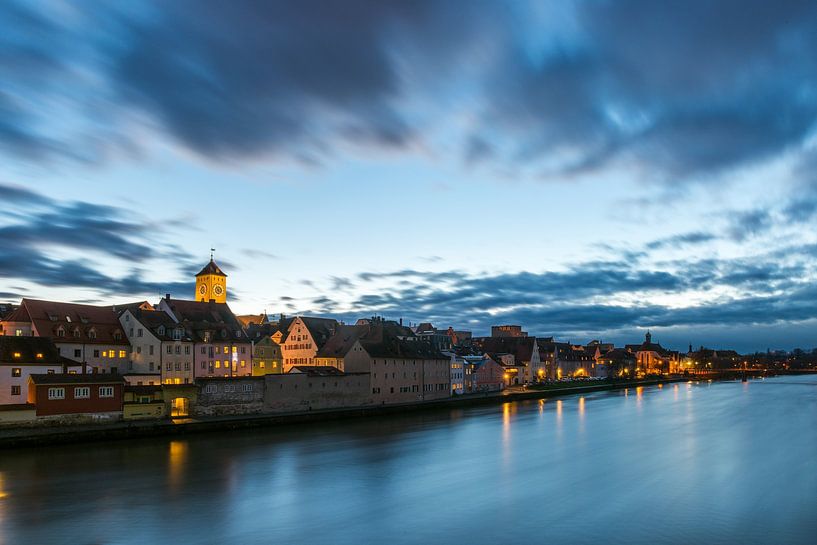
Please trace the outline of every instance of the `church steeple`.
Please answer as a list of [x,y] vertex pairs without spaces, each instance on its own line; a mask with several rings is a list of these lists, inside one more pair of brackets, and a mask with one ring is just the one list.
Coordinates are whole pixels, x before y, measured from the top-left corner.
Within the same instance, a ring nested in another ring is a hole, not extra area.
[[652,336],[649,330],[648,330],[645,336],[645,344],[651,344]]
[[218,303],[226,303],[227,290],[226,281],[227,276],[215,262],[213,254],[214,250],[211,247],[211,254],[209,263],[196,275],[196,288],[195,299],[198,301],[214,301]]

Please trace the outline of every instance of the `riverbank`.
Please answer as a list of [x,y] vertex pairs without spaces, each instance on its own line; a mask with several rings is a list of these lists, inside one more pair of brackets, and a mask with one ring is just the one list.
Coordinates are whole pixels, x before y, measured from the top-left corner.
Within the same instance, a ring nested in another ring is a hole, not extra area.
[[185,418],[180,419],[132,421],[80,426],[67,426],[48,428],[10,428],[0,430],[0,448],[10,448],[97,441],[119,440],[168,435],[173,436],[187,434],[260,427],[298,425],[307,423],[385,415],[399,413],[441,410],[483,405],[492,405],[525,400],[542,399],[602,391],[624,389],[692,380],[688,378],[667,378],[575,386],[542,390],[526,389],[478,394],[469,394],[447,399],[407,404],[320,410],[315,411],[272,414]]

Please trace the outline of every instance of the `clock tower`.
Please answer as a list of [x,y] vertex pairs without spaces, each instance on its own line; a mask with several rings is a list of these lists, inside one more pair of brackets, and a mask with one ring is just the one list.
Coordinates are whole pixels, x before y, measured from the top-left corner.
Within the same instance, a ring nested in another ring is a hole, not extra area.
[[195,300],[206,302],[213,300],[217,303],[226,303],[226,280],[227,276],[218,266],[214,261],[212,254],[210,261],[196,276],[196,289]]

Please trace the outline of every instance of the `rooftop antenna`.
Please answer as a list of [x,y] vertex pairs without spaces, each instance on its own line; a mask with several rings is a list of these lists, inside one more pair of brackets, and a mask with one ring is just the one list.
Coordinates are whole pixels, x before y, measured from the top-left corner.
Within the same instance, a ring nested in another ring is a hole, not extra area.
[[211,256],[210,257],[211,261],[213,261],[215,249],[211,247],[210,252],[211,252]]

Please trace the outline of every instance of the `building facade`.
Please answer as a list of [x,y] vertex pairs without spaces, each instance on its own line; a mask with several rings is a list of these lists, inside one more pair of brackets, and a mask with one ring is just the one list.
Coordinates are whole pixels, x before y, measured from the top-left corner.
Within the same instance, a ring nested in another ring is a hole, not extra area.
[[82,371],[81,365],[60,356],[56,346],[50,338],[39,337],[9,336],[0,336],[0,405],[10,405],[27,403],[29,376],[36,374],[78,373]]

